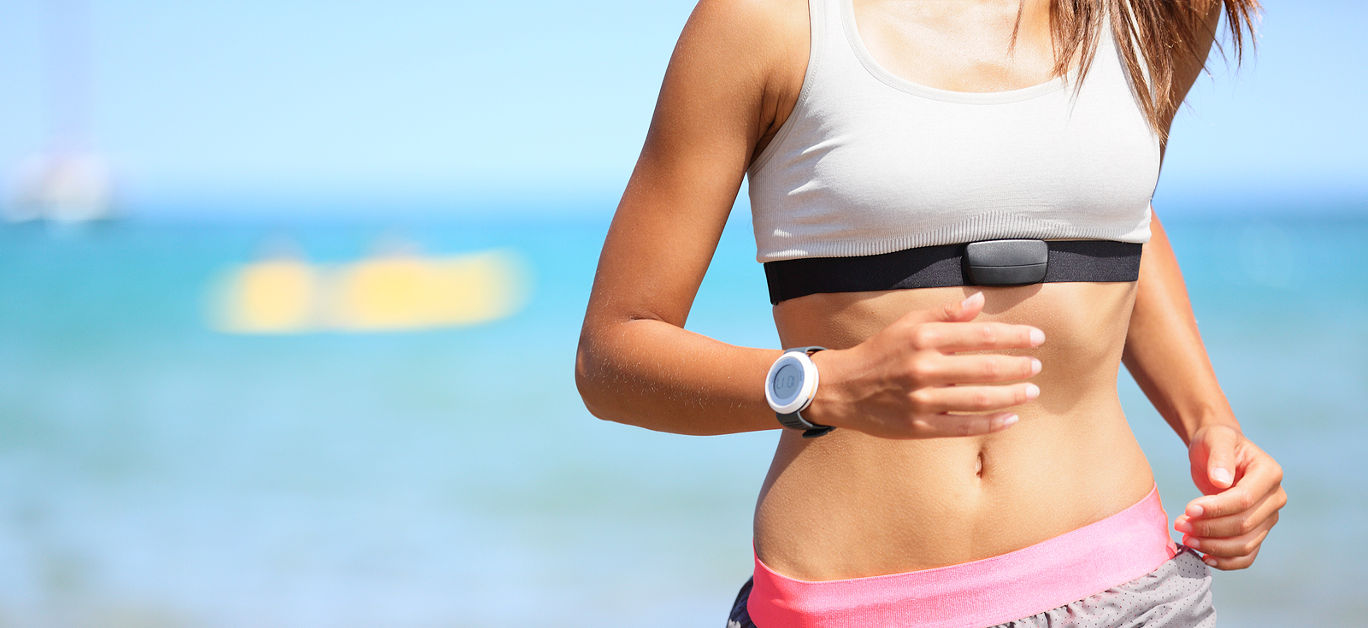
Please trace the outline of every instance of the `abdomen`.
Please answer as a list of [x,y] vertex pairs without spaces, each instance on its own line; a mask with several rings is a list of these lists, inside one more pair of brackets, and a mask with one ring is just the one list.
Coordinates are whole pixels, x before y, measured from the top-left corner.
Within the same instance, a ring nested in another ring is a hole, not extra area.
[[903,572],[971,561],[1011,551],[1053,537],[1119,511],[1141,499],[1154,484],[1150,470],[1127,425],[1116,396],[1116,380],[1134,295],[1134,283],[1055,283],[1009,288],[947,288],[811,295],[777,304],[774,315],[784,346],[819,345],[834,349],[852,347],[909,311],[940,307],[982,289],[987,303],[978,320],[1030,324],[1046,332],[1046,344],[1029,352],[1043,362],[1043,371],[1031,380],[1041,387],[1041,397],[1015,409],[1022,419],[1014,427],[988,436],[901,441],[871,437],[850,429],[810,441],[784,432],[757,505],[755,539],[759,557],[778,572],[798,579],[825,580]]

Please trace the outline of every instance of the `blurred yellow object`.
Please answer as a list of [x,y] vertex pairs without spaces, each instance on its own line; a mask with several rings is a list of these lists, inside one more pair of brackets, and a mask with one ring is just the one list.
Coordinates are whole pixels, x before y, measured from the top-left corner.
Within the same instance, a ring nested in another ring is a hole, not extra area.
[[264,261],[245,265],[231,274],[220,290],[216,328],[232,333],[294,333],[330,330],[351,331],[380,331],[422,329],[479,324],[511,315],[521,306],[525,296],[524,275],[517,257],[506,251],[491,251],[439,259],[406,254],[388,255],[327,268],[289,260]]
[[288,333],[308,330],[314,326],[318,279],[318,273],[308,264],[292,260],[276,260],[247,265],[232,276],[224,290],[223,309],[219,324],[223,330],[241,333]]
[[356,330],[406,329],[475,324],[500,318],[511,313],[517,306],[520,280],[515,265],[506,253],[488,252],[456,258],[428,259],[413,257],[395,257],[363,261],[342,267],[335,277],[331,323],[338,328]]

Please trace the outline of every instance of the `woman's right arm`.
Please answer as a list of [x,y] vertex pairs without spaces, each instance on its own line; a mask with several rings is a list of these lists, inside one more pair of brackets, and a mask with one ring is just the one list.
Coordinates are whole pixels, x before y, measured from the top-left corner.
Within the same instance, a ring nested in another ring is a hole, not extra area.
[[645,144],[617,209],[603,247],[580,338],[575,378],[586,407],[596,416],[658,430],[692,434],[714,434],[768,429],[779,426],[761,394],[763,378],[779,351],[735,347],[682,329],[686,318],[734,202],[753,149],[768,126],[764,115],[770,88],[767,82],[785,53],[782,25],[775,22],[772,1],[703,0],[699,2],[684,28],[667,69]]
[[[774,428],[779,426],[763,395],[764,377],[780,350],[737,347],[683,329],[685,322],[758,142],[772,132],[782,94],[797,94],[797,88],[782,82],[795,74],[783,64],[807,57],[807,6],[804,0],[701,0],[689,18],[670,61],[644,146],[606,236],[582,329],[576,360],[576,382],[587,409],[597,417],[662,431],[689,434],[721,434]],[[820,352],[813,357],[823,380],[806,415],[816,422],[892,437],[927,437],[983,433],[1008,427],[1010,413],[999,411],[1033,397],[1030,384],[989,385],[1028,377],[1039,368],[1030,358],[995,355],[956,356],[953,352],[1038,346],[1043,336],[1027,326],[969,322],[983,305],[981,296],[931,312],[912,312],[869,340],[851,349]]]

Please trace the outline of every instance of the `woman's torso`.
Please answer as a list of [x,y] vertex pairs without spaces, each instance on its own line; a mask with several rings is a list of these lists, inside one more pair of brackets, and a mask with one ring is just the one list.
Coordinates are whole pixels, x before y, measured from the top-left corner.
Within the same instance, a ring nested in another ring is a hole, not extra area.
[[[757,555],[774,570],[798,579],[823,580],[902,572],[975,560],[1018,549],[1100,519],[1140,500],[1154,484],[1149,467],[1125,420],[1116,395],[1116,379],[1134,292],[1134,283],[1055,283],[1011,288],[983,288],[987,305],[978,319],[1035,325],[1046,333],[1046,344],[1030,353],[1042,360],[1043,371],[1031,380],[1041,388],[1041,397],[1014,409],[1022,419],[1012,428],[986,436],[898,441],[841,429],[813,441],[785,431],[760,495],[754,523]],[[818,345],[836,349],[855,345],[908,311],[933,308],[964,298],[973,288],[935,288],[874,293],[817,294],[786,301],[774,309],[783,346]]]
[[[812,441],[784,432],[757,505],[754,536],[758,556],[776,571],[798,579],[823,580],[902,572],[980,559],[1024,547],[1108,516],[1140,500],[1153,485],[1149,467],[1127,425],[1116,396],[1116,380],[1135,288],[1134,283],[1054,283],[1010,288],[983,288],[987,305],[979,319],[1035,325],[1046,333],[1047,343],[1031,353],[1043,362],[1043,371],[1031,380],[1041,388],[1041,397],[1017,409],[1021,422],[1006,431],[980,437],[893,441],[842,429]],[[889,71],[898,67],[906,78],[965,91],[1000,91],[1041,84],[1049,74],[1049,44],[1042,50],[1039,13],[1025,13],[1015,63],[993,68],[974,58],[992,59],[991,46],[967,39],[925,15],[899,17],[886,11],[899,3],[856,2],[852,11],[869,53]],[[978,287],[810,295],[782,302],[773,311],[783,346],[822,345],[833,349],[854,346],[909,311],[934,308],[962,299]],[[775,83],[783,86],[775,128],[794,110],[807,66],[807,54],[794,54],[792,66]],[[988,42],[1011,29],[1010,16],[977,15],[964,21]],[[786,9],[804,11],[796,38],[809,37],[805,2],[789,2]],[[894,59],[917,59],[912,68],[894,63]],[[824,0],[826,7],[838,7],[847,0]],[[911,40],[896,33],[920,33]],[[756,154],[769,159],[776,150]]]

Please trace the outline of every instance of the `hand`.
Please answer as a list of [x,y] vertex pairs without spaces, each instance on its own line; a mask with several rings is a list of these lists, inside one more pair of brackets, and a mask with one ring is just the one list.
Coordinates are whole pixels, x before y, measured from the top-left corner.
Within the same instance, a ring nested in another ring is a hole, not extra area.
[[1191,440],[1189,454],[1194,482],[1204,495],[1191,501],[1184,512],[1175,522],[1175,529],[1184,534],[1183,543],[1205,554],[1204,561],[1210,566],[1225,570],[1246,568],[1252,564],[1264,539],[1278,519],[1278,512],[1287,502],[1286,493],[1280,485],[1283,476],[1281,467],[1274,459],[1251,442],[1235,427],[1228,425],[1211,425],[1197,429]]
[[956,353],[1001,349],[1038,348],[1044,341],[1043,331],[1029,326],[990,322],[972,323],[982,310],[985,296],[979,291],[960,302],[932,311],[911,311],[855,347],[843,350],[822,351],[812,355],[821,377],[816,397],[803,415],[814,423],[852,429],[887,438],[925,438],[978,435],[1005,429],[1017,421],[1017,414],[1001,411],[1038,397],[1040,389],[1031,383],[1001,384],[1028,378],[1040,372],[1041,362],[1033,357],[984,354],[960,355]]

